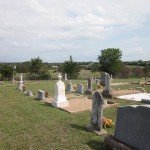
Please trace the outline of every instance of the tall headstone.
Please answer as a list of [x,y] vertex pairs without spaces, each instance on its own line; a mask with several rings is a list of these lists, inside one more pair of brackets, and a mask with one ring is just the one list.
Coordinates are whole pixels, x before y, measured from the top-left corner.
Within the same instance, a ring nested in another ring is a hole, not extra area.
[[24,83],[22,79],[22,74],[20,77],[20,81],[18,83],[18,90],[23,91],[23,89]]
[[12,82],[15,83],[14,73],[13,75]]
[[67,78],[67,73],[65,73],[64,78],[65,80],[69,80]]
[[96,91],[93,96],[92,108],[92,112],[91,123],[95,128],[96,129],[100,131],[102,130],[102,123],[103,109],[102,104],[103,106],[104,101],[100,92]]
[[109,94],[111,94],[111,88],[110,90],[111,82],[111,78],[108,73],[106,73],[105,80],[105,92]]
[[88,94],[92,94],[92,78],[90,78],[92,77],[88,78],[88,87],[86,93]]
[[77,84],[77,88],[76,92],[80,94],[84,94],[84,86],[81,84]]
[[64,82],[61,81],[62,76],[59,74],[58,76],[58,80],[55,85],[55,93],[54,100],[52,102],[52,106],[57,107],[62,107],[60,108],[67,107],[69,106],[69,102],[68,102],[66,97],[65,94],[65,86]]
[[101,75],[101,80],[100,84],[103,86],[105,86],[106,82],[105,84],[106,78],[105,80],[106,76],[106,72],[102,72]]
[[107,132],[102,128],[103,124],[102,125],[103,110],[104,100],[101,93],[98,91],[96,91],[93,96],[92,107],[91,123],[89,126],[87,126],[89,129],[95,132],[100,135],[103,134],[104,134]]

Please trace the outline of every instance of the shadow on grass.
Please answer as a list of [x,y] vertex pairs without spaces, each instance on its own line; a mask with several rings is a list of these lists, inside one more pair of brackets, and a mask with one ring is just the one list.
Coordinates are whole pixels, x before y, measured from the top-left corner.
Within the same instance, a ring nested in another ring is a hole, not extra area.
[[96,150],[112,150],[110,148],[104,145],[104,143],[94,140],[90,140],[90,141],[86,143],[91,149]]
[[75,124],[70,124],[71,127],[79,130],[87,131],[87,129],[83,126]]
[[46,102],[39,105],[45,106],[48,106],[53,107],[51,103],[48,103]]

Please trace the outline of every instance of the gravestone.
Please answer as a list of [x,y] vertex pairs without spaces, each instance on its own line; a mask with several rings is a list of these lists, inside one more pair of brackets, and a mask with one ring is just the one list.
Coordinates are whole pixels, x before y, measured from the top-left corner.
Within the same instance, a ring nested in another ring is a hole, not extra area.
[[96,79],[95,82],[96,85],[100,85],[100,83],[99,79]]
[[148,104],[150,104],[150,99],[141,99],[141,102]]
[[65,94],[65,86],[64,82],[61,81],[62,76],[59,74],[58,76],[58,80],[55,85],[55,93],[54,100],[52,102],[52,106],[57,107],[62,107],[60,108],[67,107],[69,106],[69,102],[68,102],[66,97]]
[[150,141],[149,143],[150,135],[150,118],[149,120],[150,114],[150,106],[148,105],[139,106],[137,105],[132,105],[130,106],[118,107],[117,112],[117,117],[115,129],[114,137],[120,141],[139,150],[150,150]]
[[103,86],[105,86],[106,82],[105,84],[106,80],[106,72],[102,72],[101,75],[101,80],[100,84]]
[[20,77],[20,81],[18,81],[18,88],[17,86],[18,90],[23,91],[23,89],[24,83],[22,79],[22,74]]
[[77,84],[77,88],[76,92],[80,94],[84,94],[84,86],[81,84]]
[[102,125],[103,110],[104,100],[101,93],[98,91],[96,91],[93,96],[92,107],[91,123],[89,126],[87,126],[88,129],[92,131],[93,131],[99,135],[104,134],[107,132],[102,128],[103,124]]
[[71,91],[69,92],[74,91],[72,83],[67,83],[67,91]]
[[27,91],[24,93],[28,96],[33,96],[33,93],[31,91]]
[[111,78],[108,73],[104,74],[106,75],[105,78],[105,92],[109,94],[111,94],[110,85],[111,87]]
[[13,73],[12,83],[15,83],[15,80],[14,75]]
[[38,90],[38,98],[36,99],[41,100],[45,100],[45,92],[41,90]]
[[86,93],[88,94],[92,94],[92,78],[90,78],[92,77],[88,78],[88,87]]
[[64,79],[67,80],[68,80],[67,77],[67,73],[65,73]]

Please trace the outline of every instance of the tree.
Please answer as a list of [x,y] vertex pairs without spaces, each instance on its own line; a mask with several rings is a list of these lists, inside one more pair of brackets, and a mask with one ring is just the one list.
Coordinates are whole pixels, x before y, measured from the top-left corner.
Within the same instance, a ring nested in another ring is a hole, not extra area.
[[20,63],[16,65],[16,71],[19,73],[28,73],[29,71],[31,62],[29,61],[25,61],[27,62]]
[[114,75],[122,68],[122,60],[121,62],[122,53],[120,49],[110,48],[102,50],[101,51],[101,55],[98,56],[99,64],[100,62],[100,71],[103,71],[108,73]]
[[0,73],[1,71],[1,76],[2,80],[11,79],[13,74],[13,67],[8,65],[3,65],[1,68]]
[[51,76],[48,70],[48,65],[45,63],[43,63],[43,60],[38,57],[36,58],[32,58],[30,62],[30,70],[29,68],[30,74],[28,78],[33,80],[46,79],[46,80],[51,78]]
[[72,56],[70,56],[70,60],[69,61],[65,61],[62,67],[62,71],[63,73],[67,73],[67,77],[69,78],[76,79],[78,77],[80,69],[79,65],[75,62],[73,61]]

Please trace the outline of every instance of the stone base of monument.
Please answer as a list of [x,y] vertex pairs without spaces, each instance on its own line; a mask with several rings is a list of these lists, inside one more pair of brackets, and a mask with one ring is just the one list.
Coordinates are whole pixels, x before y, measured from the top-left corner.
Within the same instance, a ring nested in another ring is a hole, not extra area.
[[86,94],[92,95],[93,93],[93,91],[87,91],[89,90],[85,91],[85,95]]
[[89,124],[90,125],[86,125],[85,128],[90,131],[96,133],[98,135],[102,135],[107,134],[107,131],[103,129],[100,131],[96,129],[93,125]]
[[58,102],[52,101],[52,105],[53,107],[57,107],[62,108],[69,107],[69,102],[68,101],[62,102]]
[[118,150],[137,150],[137,149],[125,143],[124,143],[117,139],[112,135],[107,135],[104,139],[104,144],[111,148],[111,149]]
[[112,91],[108,92],[107,90],[103,90],[102,94],[103,96],[104,97],[109,98],[113,98],[113,92]]

